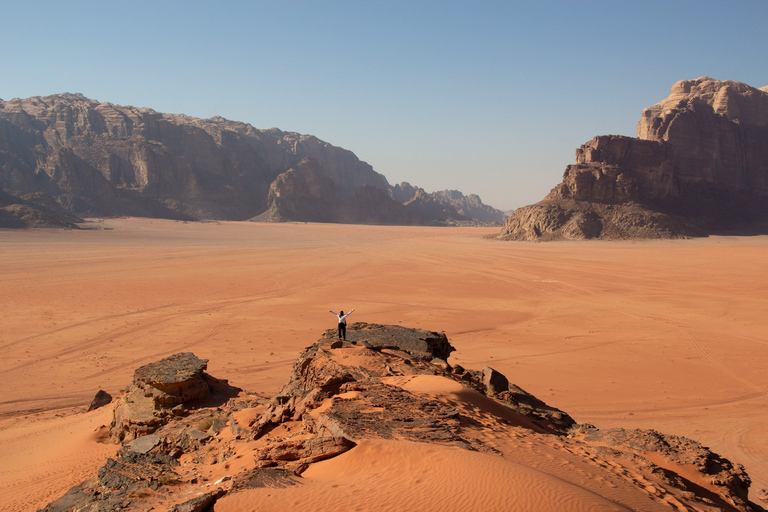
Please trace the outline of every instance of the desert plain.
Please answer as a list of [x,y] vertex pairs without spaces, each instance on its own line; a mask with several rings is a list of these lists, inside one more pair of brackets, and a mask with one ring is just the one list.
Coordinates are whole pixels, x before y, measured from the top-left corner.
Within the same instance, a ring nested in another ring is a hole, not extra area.
[[[208,373],[249,391],[272,394],[282,387],[298,354],[337,322],[328,310],[355,310],[348,321],[394,324],[445,332],[456,349],[448,362],[471,368],[491,366],[530,393],[569,413],[577,422],[606,427],[642,428],[691,437],[745,468],[753,480],[750,497],[758,505],[768,479],[768,236],[647,241],[519,243],[487,239],[499,228],[459,227],[400,227],[317,224],[194,223],[128,218],[89,221],[87,230],[0,231],[0,373],[4,387],[0,399],[0,511],[23,511],[41,508],[96,471],[118,447],[97,441],[111,419],[109,408],[84,412],[99,388],[115,396],[129,384],[136,367],[184,350],[209,360]],[[431,492],[439,499],[441,485],[462,485],[452,467],[475,468],[489,463],[459,450],[430,450],[375,443],[367,443],[306,473],[312,492],[334,506],[334,476],[360,480],[372,500],[398,490],[374,487],[391,476],[380,465],[397,465],[399,478],[408,480],[408,472],[425,471],[430,456],[446,468]],[[462,510],[473,510],[472,492],[487,498],[511,482],[485,481],[467,486]],[[511,474],[519,485],[547,486],[526,468],[491,470],[498,478]],[[288,489],[282,507],[313,499]],[[366,480],[371,460],[379,460],[378,473]],[[588,478],[580,483],[584,494],[590,491]]]

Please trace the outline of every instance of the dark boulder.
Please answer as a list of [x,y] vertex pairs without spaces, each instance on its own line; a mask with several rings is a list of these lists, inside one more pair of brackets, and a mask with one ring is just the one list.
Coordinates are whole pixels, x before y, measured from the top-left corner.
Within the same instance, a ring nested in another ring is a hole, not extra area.
[[87,411],[91,411],[111,403],[113,397],[108,393],[102,390],[99,390],[92,401]]

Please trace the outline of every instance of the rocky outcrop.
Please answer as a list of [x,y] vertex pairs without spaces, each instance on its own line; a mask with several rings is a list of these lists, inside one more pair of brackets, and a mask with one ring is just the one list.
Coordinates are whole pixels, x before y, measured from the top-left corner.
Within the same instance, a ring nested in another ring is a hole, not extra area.
[[541,203],[519,209],[508,219],[499,237],[504,239],[523,240],[650,238],[667,238],[702,235],[722,231],[745,232],[764,230],[768,221],[768,92],[740,83],[703,78],[676,82],[668,99],[644,110],[637,128],[638,138],[599,135],[576,150],[576,163],[567,167],[562,180]]
[[114,417],[110,430],[110,439],[116,443],[128,442],[151,434],[174,418],[186,414],[189,404],[208,398],[213,390],[224,395],[234,395],[240,390],[230,387],[226,381],[215,379],[204,372],[207,367],[207,360],[200,360],[192,352],[175,354],[156,362],[138,368],[134,373],[133,384],[118,400],[114,410]]
[[749,502],[748,491],[752,481],[742,466],[736,465],[693,440],[684,437],[664,434],[654,430],[626,429],[617,428],[601,430],[592,425],[583,424],[569,434],[569,438],[581,440],[601,452],[609,450],[615,455],[640,461],[644,468],[670,484],[686,489],[696,488],[697,483],[690,480],[683,475],[666,470],[662,464],[651,462],[660,459],[669,464],[682,467],[692,467],[717,490],[710,498],[722,511],[734,506],[738,510],[753,510]]
[[64,94],[0,102],[0,186],[15,195],[43,192],[77,216],[146,216],[188,220],[203,219],[242,220],[246,219],[407,224],[428,224],[445,221],[404,210],[402,203],[394,200],[387,179],[349,151],[309,136],[274,129],[259,130],[250,125],[215,117],[207,119],[160,113],[153,110],[100,102],[77,94]]
[[99,390],[94,397],[94,398],[86,411],[91,411],[107,405],[111,402],[113,397],[107,392],[103,390]]
[[445,333],[439,333],[426,330],[409,328],[395,325],[384,325],[361,322],[356,322],[351,326],[349,340],[353,341],[373,350],[392,349],[407,353],[412,358],[427,361],[438,359],[447,360],[455,349],[449,342]]
[[[520,439],[522,444],[546,447],[543,470],[559,452],[564,457],[581,457],[598,472],[602,466],[594,462],[608,460],[605,476],[627,475],[652,501],[660,496],[686,510],[710,510],[712,503],[720,510],[747,512],[749,479],[744,470],[691,440],[650,431],[616,429],[601,431],[590,425],[578,426],[571,417],[522,390],[490,366],[480,371],[451,366],[446,359],[454,349],[443,333],[388,325],[356,323],[348,327],[348,339],[339,344],[333,329],[299,355],[287,384],[270,400],[246,392],[210,407],[186,408],[175,420],[159,426],[153,433],[125,443],[114,458],[108,459],[96,477],[76,486],[43,510],[62,512],[93,510],[210,510],[220,497],[258,487],[282,488],[301,483],[301,475],[310,464],[350,451],[362,440],[385,439],[434,444],[505,457],[495,439]],[[134,382],[144,386],[161,386],[163,395],[184,395],[176,379],[186,382],[200,375],[206,363],[186,353],[138,369]],[[408,387],[410,382],[433,383],[450,393],[443,396]],[[217,469],[215,482],[208,478],[212,467],[228,469],[225,477]],[[181,378],[168,378],[177,370]]]
[[68,212],[51,197],[41,193],[27,194],[22,197],[17,197],[7,193],[0,189],[0,228],[50,228],[79,229],[78,223],[83,222],[83,220]]

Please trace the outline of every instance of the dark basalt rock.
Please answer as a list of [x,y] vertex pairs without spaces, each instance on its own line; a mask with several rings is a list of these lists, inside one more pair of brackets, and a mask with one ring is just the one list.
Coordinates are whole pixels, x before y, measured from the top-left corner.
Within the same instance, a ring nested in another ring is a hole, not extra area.
[[87,411],[91,411],[101,407],[108,404],[112,402],[112,396],[104,390],[99,390],[92,401]]
[[219,488],[203,495],[191,499],[183,504],[175,505],[169,512],[207,512],[211,510],[215,502],[221,497],[227,493],[224,490]]
[[430,361],[435,358],[446,360],[455,349],[449,342],[445,334],[426,330],[407,328],[395,325],[383,325],[360,322],[356,322],[348,327],[348,340],[361,344],[369,348],[378,350],[387,349],[399,350],[407,353],[413,358],[425,361]]

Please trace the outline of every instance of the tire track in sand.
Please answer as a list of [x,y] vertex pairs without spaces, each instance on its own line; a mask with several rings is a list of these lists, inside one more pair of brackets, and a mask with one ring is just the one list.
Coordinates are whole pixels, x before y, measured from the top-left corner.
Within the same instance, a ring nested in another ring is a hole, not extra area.
[[714,366],[719,370],[747,387],[752,389],[756,392],[755,396],[762,395],[768,395],[768,390],[765,389],[742,377],[738,374],[728,368],[705,350],[701,346],[697,339],[688,331],[680,327],[677,328],[689,338],[694,349],[709,361]]

